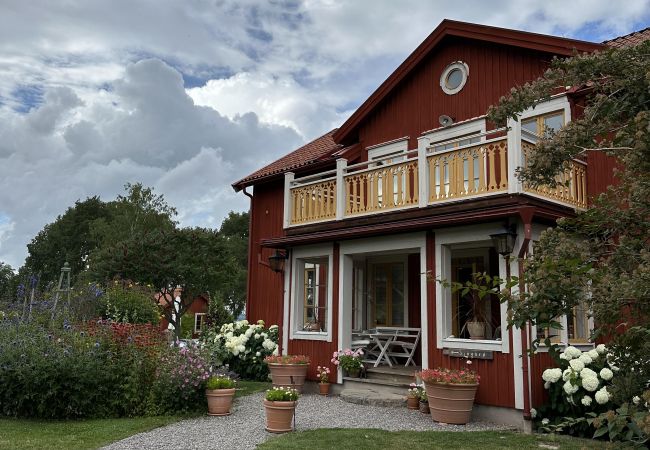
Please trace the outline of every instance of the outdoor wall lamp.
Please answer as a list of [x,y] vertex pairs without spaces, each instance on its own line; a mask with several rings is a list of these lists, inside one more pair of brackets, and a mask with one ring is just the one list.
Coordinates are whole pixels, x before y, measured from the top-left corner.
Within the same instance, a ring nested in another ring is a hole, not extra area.
[[500,233],[491,234],[490,237],[495,248],[498,253],[506,258],[513,252],[515,243],[517,236],[514,225],[507,225],[504,231]]
[[275,272],[284,272],[285,261],[287,258],[287,253],[281,253],[280,251],[276,250],[274,254],[268,257],[269,267]]

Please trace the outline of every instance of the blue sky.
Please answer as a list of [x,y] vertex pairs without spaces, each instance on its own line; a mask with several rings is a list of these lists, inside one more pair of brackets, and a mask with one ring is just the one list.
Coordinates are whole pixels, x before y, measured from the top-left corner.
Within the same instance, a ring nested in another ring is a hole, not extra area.
[[182,225],[217,227],[230,210],[246,210],[247,198],[231,191],[232,182],[311,139],[341,124],[356,108],[444,18],[557,35],[599,42],[650,25],[650,0],[608,1],[459,1],[452,8],[445,1],[318,0],[290,1],[124,0],[51,2],[46,0],[0,4],[0,260],[19,268],[26,255],[26,244],[45,225],[79,199],[97,195],[109,200],[121,192],[125,183],[139,181],[156,189],[178,208]]

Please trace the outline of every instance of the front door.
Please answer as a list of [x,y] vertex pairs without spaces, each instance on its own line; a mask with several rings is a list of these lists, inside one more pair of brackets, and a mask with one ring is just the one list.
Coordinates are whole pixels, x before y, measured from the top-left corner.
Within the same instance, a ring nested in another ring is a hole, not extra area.
[[388,262],[386,263],[377,263],[371,264],[371,273],[369,279],[370,306],[369,311],[371,313],[370,322],[372,326],[405,326],[407,319],[406,315],[405,274],[405,262]]

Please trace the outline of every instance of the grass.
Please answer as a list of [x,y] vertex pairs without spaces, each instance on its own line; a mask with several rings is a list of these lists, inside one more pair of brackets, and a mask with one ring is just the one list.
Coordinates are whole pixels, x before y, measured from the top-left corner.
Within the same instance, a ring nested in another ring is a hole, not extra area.
[[[110,419],[102,419],[63,421],[47,421],[23,419],[0,419],[0,450],[71,450],[94,449],[141,432],[148,431],[189,417],[187,416],[159,416],[157,417],[145,417]],[[271,384],[267,382],[241,381],[238,385],[236,396],[240,397],[269,389]]]
[[512,432],[487,431],[483,432],[459,432],[429,431],[421,432],[409,431],[391,432],[374,429],[320,429],[287,434],[269,440],[257,448],[261,450],[288,449],[306,449],[314,450],[335,448],[339,450],[379,449],[383,450],[424,449],[443,449],[447,450],[462,449],[479,449],[484,450],[510,448],[529,449],[573,450],[619,448],[605,442],[551,435],[530,435]]

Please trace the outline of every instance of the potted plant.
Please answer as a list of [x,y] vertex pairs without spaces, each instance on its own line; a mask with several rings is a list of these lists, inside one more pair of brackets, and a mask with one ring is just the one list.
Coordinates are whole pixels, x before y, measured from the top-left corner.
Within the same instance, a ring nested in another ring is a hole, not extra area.
[[268,365],[272,380],[273,387],[287,387],[296,389],[300,394],[302,392],[310,360],[309,356],[299,355],[272,355],[266,357],[264,360]]
[[424,383],[431,413],[432,419],[438,422],[454,424],[465,424],[469,422],[476,392],[479,385],[480,376],[475,372],[468,369],[454,369],[439,368],[422,370],[418,375]]
[[419,402],[421,397],[424,390],[421,386],[415,383],[411,383],[407,392],[407,408],[411,410],[415,410],[419,409]]
[[350,349],[344,349],[334,353],[331,362],[344,371],[348,377],[358,377],[363,366],[363,349],[352,350]]
[[329,380],[330,368],[325,366],[318,366],[317,368],[319,380],[319,387],[320,395],[327,396],[329,392],[330,385]]
[[211,376],[206,383],[206,394],[208,406],[208,415],[217,416],[221,416],[230,415],[230,411],[235,393],[235,381],[227,376]]
[[288,432],[293,430],[292,423],[299,394],[296,389],[284,387],[275,387],[266,391],[265,398],[263,402],[266,415],[266,430],[273,433],[281,433]]
[[419,399],[419,411],[424,414],[428,414],[430,413],[430,409],[427,396],[425,390],[421,388],[421,391]]

